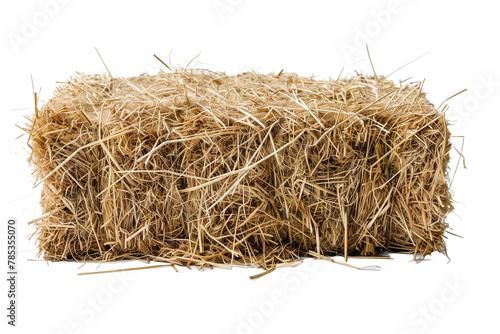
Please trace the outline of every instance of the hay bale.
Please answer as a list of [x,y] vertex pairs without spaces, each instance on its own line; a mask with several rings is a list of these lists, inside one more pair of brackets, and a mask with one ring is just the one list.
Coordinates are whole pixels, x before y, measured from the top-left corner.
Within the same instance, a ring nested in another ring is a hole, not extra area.
[[384,250],[413,253],[416,259],[436,251],[445,252],[443,233],[448,228],[444,218],[452,209],[450,193],[446,181],[450,146],[446,118],[426,99],[421,83],[397,85],[383,77],[360,76],[334,81],[318,81],[293,74],[263,75],[251,72],[233,76],[202,70],[178,69],[171,73],[127,78],[112,78],[106,75],[79,75],[59,87],[52,98],[33,117],[27,129],[30,135],[31,161],[42,190],[43,216],[35,222],[40,253],[47,260],[86,260],[109,261],[124,259],[162,260],[177,264],[209,266],[229,264],[256,265],[266,268],[293,261],[311,251],[328,255],[373,255]]

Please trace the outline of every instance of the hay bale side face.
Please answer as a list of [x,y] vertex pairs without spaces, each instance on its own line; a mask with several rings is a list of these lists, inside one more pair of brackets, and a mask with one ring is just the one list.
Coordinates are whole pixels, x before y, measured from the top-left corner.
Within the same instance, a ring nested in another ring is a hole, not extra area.
[[40,252],[49,260],[90,260],[109,261],[127,258],[166,260],[180,264],[211,265],[233,263],[266,267],[293,260],[311,250],[325,254],[351,254],[372,255],[386,249],[424,256],[436,250],[444,252],[445,217],[452,208],[446,177],[449,149],[449,134],[444,116],[429,103],[419,84],[400,87],[382,77],[377,78],[360,76],[345,80],[320,82],[290,74],[264,75],[249,73],[233,76],[205,71],[179,71],[124,79],[81,75],[59,88],[54,96],[33,118],[29,129],[32,152],[31,160],[38,178],[43,183],[42,200],[44,218],[36,223]]

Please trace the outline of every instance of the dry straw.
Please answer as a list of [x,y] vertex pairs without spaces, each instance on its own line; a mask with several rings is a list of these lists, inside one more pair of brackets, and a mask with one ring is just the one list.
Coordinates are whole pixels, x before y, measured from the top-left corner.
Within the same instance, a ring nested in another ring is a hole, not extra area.
[[357,76],[347,79],[320,81],[287,73],[265,75],[249,72],[234,76],[203,70],[176,69],[171,72],[127,78],[113,78],[109,75],[79,75],[60,86],[53,97],[31,118],[26,130],[30,134],[31,162],[39,184],[43,185],[41,203],[44,215],[34,221],[40,253],[47,260],[111,261],[123,259],[157,260],[182,265],[219,266],[256,265],[268,270],[292,263],[304,256],[347,255],[373,256],[385,250],[410,253],[417,259],[434,251],[446,252],[443,234],[447,228],[445,218],[452,208],[447,176],[450,145],[445,115],[426,99],[421,83],[396,84],[382,76]]

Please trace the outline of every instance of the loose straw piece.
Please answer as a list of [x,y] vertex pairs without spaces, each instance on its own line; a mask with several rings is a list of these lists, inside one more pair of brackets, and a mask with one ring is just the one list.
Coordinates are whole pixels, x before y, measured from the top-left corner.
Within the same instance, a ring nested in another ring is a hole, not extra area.
[[320,259],[321,259],[337,264],[341,265],[360,270],[379,270],[382,268],[378,267],[380,266],[372,265],[361,267],[357,267],[353,265],[346,263],[338,262],[334,260],[333,259],[317,253],[313,251],[309,251],[309,254]]
[[166,265],[157,265],[141,267],[131,268],[127,268],[111,270],[102,271],[88,272],[79,273],[76,275],[87,275],[96,274],[109,273],[127,271],[140,270],[145,269],[149,269],[163,267],[172,267],[176,272],[178,271],[175,267],[174,265],[170,264]]

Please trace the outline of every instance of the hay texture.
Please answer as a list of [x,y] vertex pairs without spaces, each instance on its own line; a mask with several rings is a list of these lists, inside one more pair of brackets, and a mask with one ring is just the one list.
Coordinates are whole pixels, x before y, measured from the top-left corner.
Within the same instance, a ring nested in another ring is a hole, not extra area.
[[445,217],[453,209],[447,182],[450,136],[444,114],[426,99],[421,83],[397,84],[382,77],[360,75],[346,79],[320,81],[287,73],[265,75],[249,72],[234,76],[203,70],[176,69],[172,72],[128,78],[113,78],[108,75],[80,75],[59,86],[53,98],[35,112],[28,126],[31,161],[39,184],[43,185],[41,203],[44,215],[34,222],[40,254],[47,260],[112,261],[122,259],[161,260],[175,264],[204,266],[255,265],[268,269],[295,261],[311,251],[324,255],[373,255],[385,250],[412,253],[417,259],[434,251],[446,252],[443,234],[447,228]]

